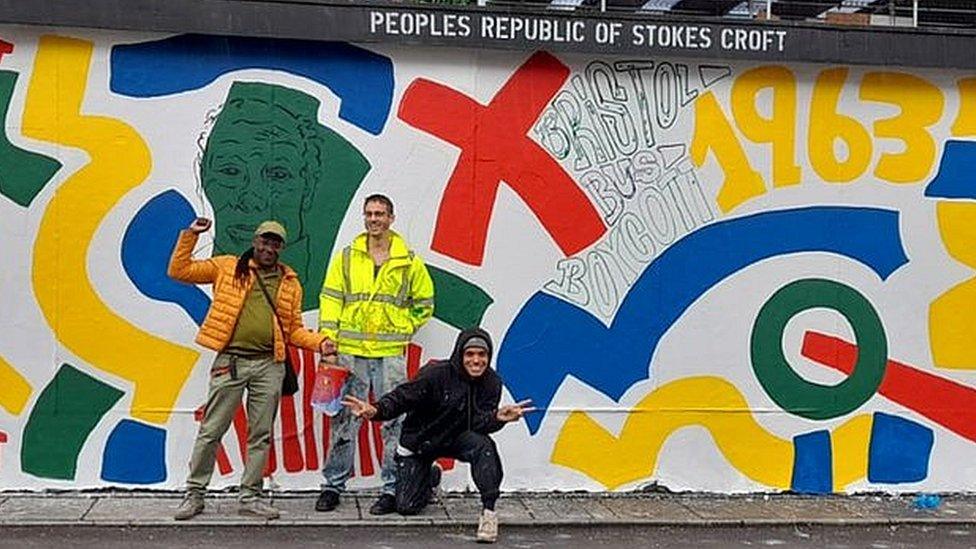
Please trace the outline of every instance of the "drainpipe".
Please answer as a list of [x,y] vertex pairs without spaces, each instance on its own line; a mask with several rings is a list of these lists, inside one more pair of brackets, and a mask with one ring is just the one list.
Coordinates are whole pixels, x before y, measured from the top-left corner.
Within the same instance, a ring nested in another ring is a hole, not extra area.
[[918,27],[918,0],[913,0],[913,25],[914,27]]

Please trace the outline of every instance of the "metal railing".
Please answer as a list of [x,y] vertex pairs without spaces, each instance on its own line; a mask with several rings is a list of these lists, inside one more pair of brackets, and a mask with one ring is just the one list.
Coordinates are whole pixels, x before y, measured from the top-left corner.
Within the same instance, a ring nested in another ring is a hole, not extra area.
[[[958,0],[705,0],[471,0],[482,6],[510,7],[515,6],[551,9],[586,10],[614,13],[629,12],[644,12],[662,16],[678,15],[689,16],[820,21],[829,24],[857,24],[866,25],[976,28],[976,1]],[[465,3],[470,0],[419,0],[432,3],[445,2]]]
[[[399,5],[418,4],[449,7],[477,6],[490,9],[494,7],[501,9],[517,8],[535,11],[561,10],[618,14],[652,14],[659,17],[678,16],[687,17],[817,21],[825,24],[854,25],[976,28],[976,0],[259,0],[330,5],[374,3],[385,5]],[[237,0],[243,2],[256,0]]]

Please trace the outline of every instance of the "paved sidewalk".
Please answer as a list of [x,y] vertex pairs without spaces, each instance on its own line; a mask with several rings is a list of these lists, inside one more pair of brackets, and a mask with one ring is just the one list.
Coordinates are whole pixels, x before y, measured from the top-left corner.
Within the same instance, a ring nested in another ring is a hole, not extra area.
[[[912,496],[802,496],[790,495],[728,496],[693,494],[510,494],[502,497],[497,506],[501,522],[507,525],[654,525],[689,526],[821,524],[826,525],[909,524],[976,524],[976,495],[944,496],[935,509],[915,509]],[[54,525],[131,526],[195,525],[208,526],[286,525],[291,526],[389,526],[476,525],[480,502],[475,494],[447,494],[420,515],[408,517],[393,515],[374,517],[367,510],[375,498],[374,493],[345,496],[339,508],[329,513],[318,513],[313,509],[317,493],[278,493],[272,501],[282,513],[280,520],[268,521],[238,516],[236,499],[230,493],[208,497],[205,513],[187,522],[177,522],[171,518],[182,497],[174,493],[72,493],[55,494],[0,493],[0,526],[49,526]]]

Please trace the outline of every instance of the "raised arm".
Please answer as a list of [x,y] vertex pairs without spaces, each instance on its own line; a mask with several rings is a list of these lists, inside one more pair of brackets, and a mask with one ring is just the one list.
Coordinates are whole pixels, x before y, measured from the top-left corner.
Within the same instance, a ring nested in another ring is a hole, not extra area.
[[200,260],[192,260],[192,253],[200,234],[209,229],[212,223],[208,218],[196,218],[186,230],[181,231],[171,257],[167,272],[168,276],[179,281],[198,284],[214,283],[219,269],[217,265],[212,259]]

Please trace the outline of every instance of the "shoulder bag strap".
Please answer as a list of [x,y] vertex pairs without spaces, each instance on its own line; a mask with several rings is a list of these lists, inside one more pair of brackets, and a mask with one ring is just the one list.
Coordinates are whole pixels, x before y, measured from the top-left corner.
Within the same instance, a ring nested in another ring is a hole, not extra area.
[[286,346],[288,345],[289,335],[285,332],[283,324],[277,313],[277,310],[273,300],[268,291],[259,272],[255,271],[254,273],[260,288],[276,319]]

